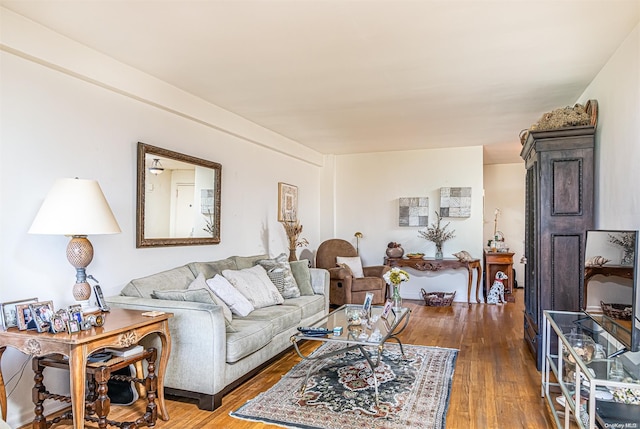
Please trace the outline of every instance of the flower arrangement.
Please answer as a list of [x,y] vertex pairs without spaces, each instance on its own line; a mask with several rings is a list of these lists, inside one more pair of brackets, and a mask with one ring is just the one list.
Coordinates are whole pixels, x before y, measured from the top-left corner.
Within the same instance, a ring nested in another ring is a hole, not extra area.
[[384,280],[389,284],[391,284],[394,286],[398,286],[402,282],[409,280],[409,274],[405,271],[397,267],[394,267],[383,275]]
[[441,225],[441,217],[437,211],[435,211],[437,220],[436,223],[432,223],[425,231],[418,231],[421,237],[425,239],[434,243],[438,252],[442,252],[442,246],[444,242],[454,237],[455,237],[455,230],[447,231],[447,229],[450,223],[449,222],[442,226]]

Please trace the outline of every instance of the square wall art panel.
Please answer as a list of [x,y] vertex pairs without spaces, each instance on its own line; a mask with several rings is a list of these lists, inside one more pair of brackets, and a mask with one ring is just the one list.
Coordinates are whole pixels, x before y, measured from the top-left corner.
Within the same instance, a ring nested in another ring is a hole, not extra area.
[[428,197],[401,197],[399,200],[399,226],[407,226],[424,227],[428,225],[429,200]]
[[471,187],[441,187],[440,216],[443,217],[470,217],[471,213]]

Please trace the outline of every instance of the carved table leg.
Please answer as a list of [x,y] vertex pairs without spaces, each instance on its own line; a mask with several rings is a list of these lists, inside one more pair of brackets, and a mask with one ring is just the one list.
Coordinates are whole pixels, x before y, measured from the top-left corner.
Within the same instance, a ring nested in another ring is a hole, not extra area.
[[45,415],[43,415],[44,411],[44,399],[43,395],[45,391],[45,387],[43,383],[43,375],[44,367],[40,363],[40,358],[34,357],[32,360],[32,368],[34,372],[34,379],[35,383],[32,389],[32,399],[35,405],[34,412],[35,416],[32,425],[32,429],[46,429],[47,427]]
[[148,374],[145,380],[145,386],[148,404],[146,410],[147,412],[145,418],[148,426],[154,426],[157,419],[157,406],[155,402],[157,387],[157,379],[155,371],[155,367],[157,358],[157,352],[155,348],[150,348],[151,354],[146,358],[148,365]]
[[1,363],[2,355],[7,348],[3,346],[0,346],[0,410],[2,414],[2,418],[7,421],[7,404],[6,391],[1,369]]
[[95,379],[97,386],[96,392],[97,396],[95,403],[95,411],[98,418],[98,427],[101,429],[107,429],[107,417],[110,411],[110,399],[108,395],[108,388],[107,383],[110,377],[110,369],[105,366],[99,368],[95,375]]

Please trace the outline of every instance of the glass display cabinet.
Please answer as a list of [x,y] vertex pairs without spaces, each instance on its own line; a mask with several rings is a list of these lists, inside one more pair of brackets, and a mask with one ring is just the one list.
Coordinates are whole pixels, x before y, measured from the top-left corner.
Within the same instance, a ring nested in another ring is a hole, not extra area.
[[546,398],[557,428],[613,428],[640,429],[640,353],[625,352],[624,347],[609,333],[602,328],[583,312],[544,311],[543,328],[542,396]]

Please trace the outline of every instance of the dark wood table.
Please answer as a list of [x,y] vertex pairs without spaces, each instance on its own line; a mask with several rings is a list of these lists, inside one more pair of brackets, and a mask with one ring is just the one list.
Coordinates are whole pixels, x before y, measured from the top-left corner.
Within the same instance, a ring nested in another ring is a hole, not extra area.
[[470,261],[461,261],[457,259],[444,259],[438,260],[430,258],[392,258],[384,257],[384,264],[393,267],[409,267],[421,271],[428,271],[437,272],[450,269],[466,269],[468,273],[468,288],[467,299],[469,306],[470,304],[473,275],[474,269],[477,273],[476,288],[476,302],[480,303],[479,293],[482,274],[482,267],[479,259],[474,259]]
[[509,277],[503,281],[504,286],[505,298],[508,302],[515,302],[515,298],[513,294],[513,255],[516,253],[506,252],[487,252],[485,251],[483,256],[484,260],[485,274],[485,289],[484,293],[486,298],[493,283],[497,272],[501,271]]
[[[170,352],[171,345],[168,320],[173,314],[167,313],[153,317],[141,316],[142,311],[113,308],[106,316],[105,325],[76,333],[39,333],[33,330],[21,331],[16,328],[10,328],[4,331],[0,330],[0,360],[5,349],[9,346],[34,357],[38,357],[56,353],[68,357],[70,389],[74,429],[83,429],[85,417],[85,394],[87,357],[97,350],[104,348],[122,348],[136,344],[144,337],[153,333],[159,334],[162,348],[157,369],[157,397],[158,415],[164,420],[168,420],[169,416],[164,401],[164,375]],[[4,381],[0,370],[0,400],[3,416],[7,416],[7,405]]]

